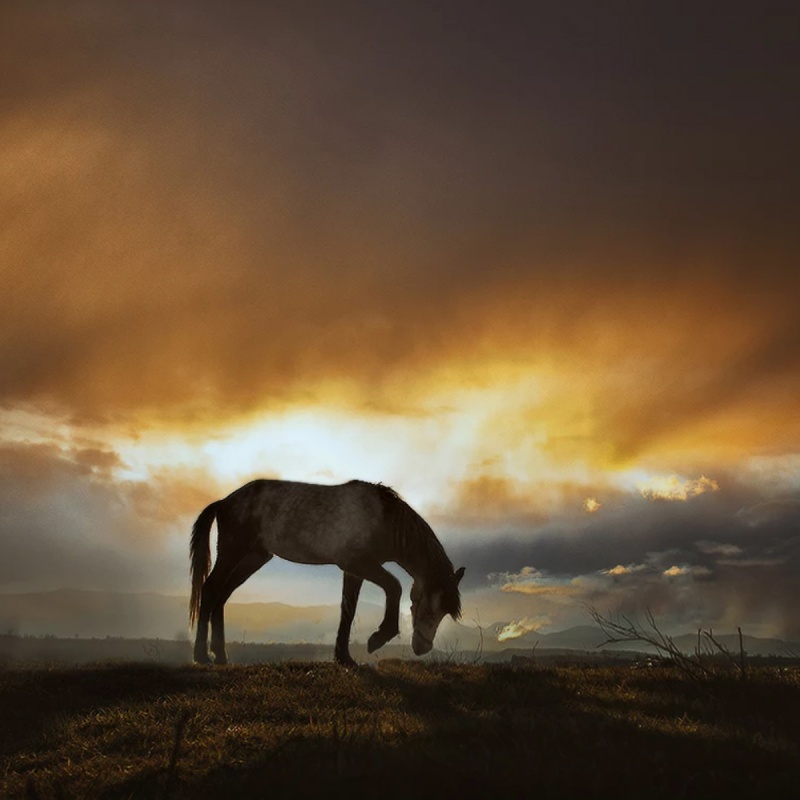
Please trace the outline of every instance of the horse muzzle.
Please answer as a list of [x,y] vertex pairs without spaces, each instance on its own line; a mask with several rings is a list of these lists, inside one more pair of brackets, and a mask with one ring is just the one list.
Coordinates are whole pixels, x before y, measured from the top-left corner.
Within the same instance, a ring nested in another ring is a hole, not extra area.
[[412,637],[412,649],[415,655],[420,656],[429,652],[432,648],[433,644],[432,640],[425,637],[421,634],[415,631]]

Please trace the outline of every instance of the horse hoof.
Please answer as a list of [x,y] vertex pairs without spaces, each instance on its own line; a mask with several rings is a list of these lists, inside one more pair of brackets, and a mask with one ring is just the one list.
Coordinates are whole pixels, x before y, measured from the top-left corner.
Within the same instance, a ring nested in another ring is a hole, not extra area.
[[208,654],[195,654],[193,658],[194,663],[201,665],[206,665],[211,663],[211,660]]
[[358,663],[348,655],[349,656],[343,657],[335,656],[335,662],[340,666],[347,668],[354,668],[358,667]]
[[382,647],[395,636],[400,632],[396,631],[388,634],[379,629],[371,635],[368,641],[367,648],[370,654]]

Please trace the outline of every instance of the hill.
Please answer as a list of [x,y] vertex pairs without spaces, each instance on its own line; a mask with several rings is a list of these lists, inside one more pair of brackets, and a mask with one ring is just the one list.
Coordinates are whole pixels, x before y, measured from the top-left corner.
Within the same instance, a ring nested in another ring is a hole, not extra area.
[[[37,636],[52,635],[63,637],[106,637],[184,639],[189,635],[188,598],[154,593],[128,593],[62,589],[51,592],[0,594],[0,633],[12,633]],[[257,641],[333,642],[339,619],[339,605],[296,606],[277,602],[259,603],[229,602],[226,606],[226,631],[229,639]],[[355,628],[362,624],[373,630],[381,618],[382,609],[373,604],[361,602]]]
[[344,670],[332,664],[304,663],[222,668],[119,664],[66,668],[0,670],[0,705],[5,711],[0,733],[0,796],[11,798],[105,798],[374,797],[380,798],[513,796],[534,792],[537,797],[793,797],[800,778],[800,716],[800,670],[754,670],[746,682],[723,676],[697,684],[670,669],[636,670],[629,667],[528,669],[382,660],[374,667]]

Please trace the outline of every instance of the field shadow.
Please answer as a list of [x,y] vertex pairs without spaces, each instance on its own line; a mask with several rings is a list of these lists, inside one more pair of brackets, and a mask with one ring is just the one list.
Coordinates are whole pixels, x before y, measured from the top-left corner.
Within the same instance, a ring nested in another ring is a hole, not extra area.
[[191,670],[144,663],[122,663],[118,664],[91,664],[72,668],[60,666],[51,669],[44,665],[28,669],[0,669],[0,706],[3,710],[3,723],[0,727],[0,756],[9,757],[32,747],[41,752],[48,747],[50,735],[58,725],[73,718],[103,709],[128,706],[132,703],[144,703],[185,691],[192,678],[187,674]]
[[[719,701],[709,706],[700,689],[679,681],[664,690],[676,698],[670,705],[640,697],[618,706],[592,694],[556,671],[487,670],[479,681],[470,670],[445,667],[436,678],[436,666],[416,670],[361,670],[352,677],[370,697],[401,696],[398,708],[413,719],[411,729],[387,735],[377,706],[373,718],[354,723],[347,707],[340,710],[339,721],[327,736],[295,738],[252,757],[245,765],[220,767],[207,773],[201,786],[193,786],[192,796],[211,797],[224,790],[229,796],[253,796],[268,791],[271,797],[315,797],[330,792],[407,798],[411,791],[450,796],[533,790],[541,797],[647,794],[650,798],[752,793],[779,795],[795,787],[800,776],[796,753],[785,750],[759,728],[759,716],[728,709],[724,726],[711,725]],[[776,688],[775,698],[797,702],[797,690]],[[744,687],[741,702],[756,701]]]
[[[717,795],[782,796],[794,790],[800,778],[797,681],[721,682],[699,686],[670,673],[641,676],[622,669],[611,671],[459,666],[391,661],[350,671],[327,664],[286,664],[279,667],[181,668],[129,664],[79,669],[20,671],[14,680],[0,671],[0,704],[26,707],[25,717],[16,717],[2,734],[6,757],[24,747],[53,747],[52,724],[107,708],[165,708],[165,701],[179,694],[200,712],[191,721],[174,770],[168,768],[170,741],[163,741],[163,758],[140,763],[130,773],[110,775],[92,796],[106,798],[307,797],[379,794],[385,798],[440,795],[451,796],[530,791],[541,797],[647,794],[648,798]],[[268,722],[262,733],[247,737],[227,733],[240,714]],[[218,712],[220,702],[230,708],[235,696],[241,704],[224,720]]]
[[671,671],[656,681],[634,675],[616,686],[615,692],[593,699],[597,711],[612,715],[629,712],[633,708],[640,714],[654,718],[727,728],[760,734],[760,739],[781,737],[800,743],[800,698],[797,685],[787,681],[781,681],[776,671],[774,680],[766,681],[762,679],[754,682],[724,675],[692,682]]

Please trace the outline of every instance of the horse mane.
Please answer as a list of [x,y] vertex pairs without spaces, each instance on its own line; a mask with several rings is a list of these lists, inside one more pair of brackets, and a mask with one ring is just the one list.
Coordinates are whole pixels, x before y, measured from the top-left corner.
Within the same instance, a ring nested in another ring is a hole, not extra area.
[[412,562],[420,565],[424,573],[425,579],[442,592],[442,604],[447,613],[457,620],[461,614],[461,598],[454,576],[453,565],[431,527],[394,489],[381,483],[371,484],[378,492],[381,499],[386,517],[393,532],[395,548],[397,552]]

